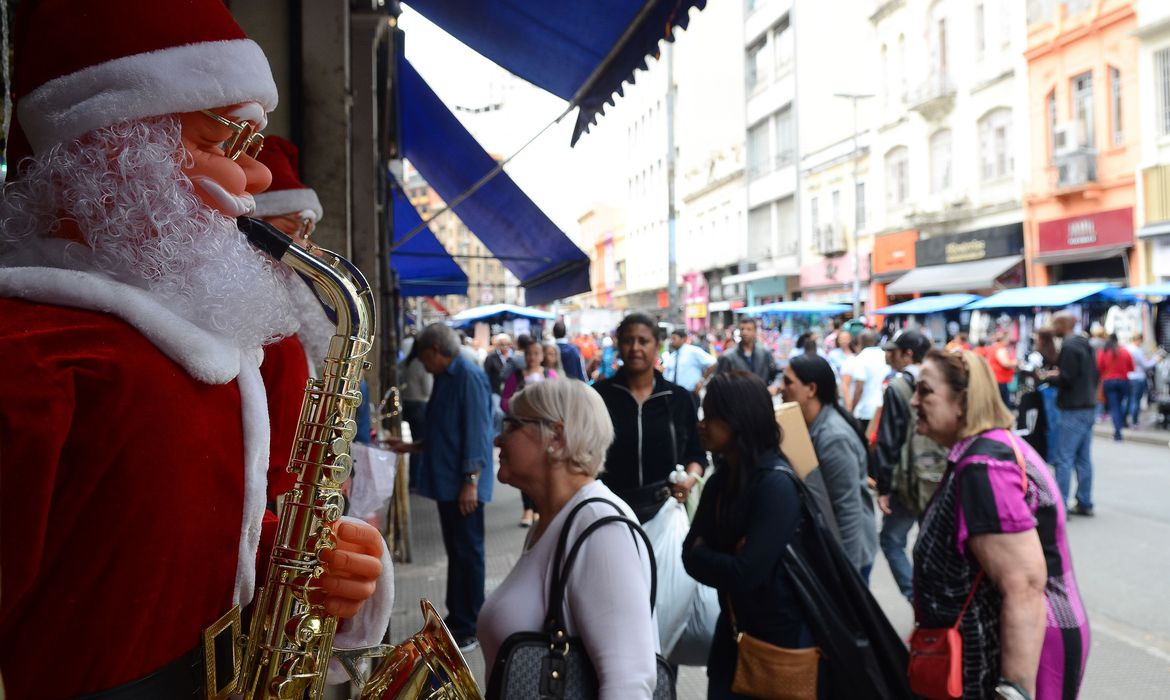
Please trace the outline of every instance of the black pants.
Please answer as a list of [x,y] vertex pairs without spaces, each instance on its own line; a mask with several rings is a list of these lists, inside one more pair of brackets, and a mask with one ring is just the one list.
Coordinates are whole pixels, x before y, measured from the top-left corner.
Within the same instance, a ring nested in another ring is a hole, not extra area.
[[534,500],[525,492],[521,491],[523,509],[527,511],[527,510],[538,511],[537,506]]
[[[403,401],[403,417],[410,427],[412,439],[416,441],[423,439],[427,401]],[[422,454],[411,454],[409,458],[409,481],[412,486],[418,483],[421,477],[420,470],[422,459]]]
[[476,622],[485,597],[484,505],[481,501],[474,512],[466,516],[460,514],[458,501],[439,501],[438,506],[443,539],[448,559],[446,594],[447,615],[445,621],[451,632],[456,638],[476,634]]

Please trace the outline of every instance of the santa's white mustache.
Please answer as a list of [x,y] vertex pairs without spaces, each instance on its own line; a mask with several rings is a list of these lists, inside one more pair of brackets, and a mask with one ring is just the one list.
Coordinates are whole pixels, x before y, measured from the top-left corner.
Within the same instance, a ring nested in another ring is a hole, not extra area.
[[216,203],[221,213],[232,218],[254,215],[256,206],[252,194],[234,195],[228,192],[216,181],[206,176],[191,176],[193,184],[209,194]]

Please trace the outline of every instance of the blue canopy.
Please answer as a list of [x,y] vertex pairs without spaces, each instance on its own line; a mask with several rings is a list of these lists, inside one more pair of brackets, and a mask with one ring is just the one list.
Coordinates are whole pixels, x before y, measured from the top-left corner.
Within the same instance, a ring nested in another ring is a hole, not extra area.
[[1135,287],[1132,287],[1122,290],[1124,293],[1135,296],[1153,296],[1170,297],[1170,283],[1164,282]]
[[870,313],[880,315],[913,315],[937,313],[961,308],[981,298],[979,295],[958,293],[933,296],[922,297],[871,311]]
[[635,69],[647,69],[646,57],[657,56],[660,39],[672,40],[674,27],[686,28],[691,7],[705,8],[706,0],[477,0],[408,0],[407,4],[471,48],[512,73],[570,102],[570,107],[580,107],[571,143],[594,124],[606,104],[614,105],[614,94],[623,95],[622,82],[632,81]]
[[767,304],[740,308],[736,313],[752,316],[789,314],[794,315],[835,315],[851,311],[851,305],[805,301],[781,301]]
[[[398,275],[401,295],[405,297],[445,295],[450,294],[467,295],[468,277],[429,229],[425,228],[391,253],[391,266]],[[401,238],[421,224],[421,218],[400,187],[393,187],[394,241],[398,242]]]
[[551,321],[556,319],[555,314],[535,309],[506,304],[493,304],[464,310],[451,318],[452,325],[461,326],[471,325],[477,322],[491,322],[500,323],[504,321],[522,318],[538,321]]
[[[451,208],[502,264],[518,277],[526,292],[526,303],[542,304],[590,290],[589,259],[525,194],[506,173],[500,173]],[[400,59],[398,71],[401,101],[401,141],[403,153],[445,201],[454,202],[497,166],[496,162],[439,99],[408,61]]]
[[1092,298],[1097,298],[1109,300],[1118,298],[1120,290],[1109,283],[1074,283],[1037,287],[1026,287],[1005,290],[965,306],[969,310],[985,309],[1052,307],[1062,307]]

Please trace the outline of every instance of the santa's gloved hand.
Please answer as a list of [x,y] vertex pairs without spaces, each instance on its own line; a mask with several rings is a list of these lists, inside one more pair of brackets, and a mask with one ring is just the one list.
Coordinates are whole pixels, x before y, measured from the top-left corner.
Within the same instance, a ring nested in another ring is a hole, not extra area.
[[363,605],[375,592],[377,580],[382,570],[381,555],[384,545],[381,533],[374,527],[366,523],[347,520],[338,522],[335,527],[336,549],[323,551],[319,557],[326,567],[326,573],[318,579],[318,588],[324,595],[324,606],[326,614],[346,619],[354,617]]

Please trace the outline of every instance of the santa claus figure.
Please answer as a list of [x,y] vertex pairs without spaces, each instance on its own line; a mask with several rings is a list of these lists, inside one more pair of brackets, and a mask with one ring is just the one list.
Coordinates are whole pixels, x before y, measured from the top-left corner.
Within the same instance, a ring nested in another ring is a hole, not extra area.
[[[276,88],[262,50],[244,36],[220,0],[107,0],[22,3],[15,40],[16,143],[26,142],[30,152],[0,202],[0,478],[0,667],[9,697],[71,697],[99,692],[124,697],[133,682],[140,698],[202,696],[203,632],[234,605],[248,606],[266,564],[261,531],[274,520],[265,510],[270,426],[259,365],[262,345],[297,331],[298,315],[281,269],[249,246],[236,229],[235,217],[254,213],[254,196],[269,186],[270,174],[255,158],[263,146],[264,115],[276,107]],[[338,528],[338,549],[326,558],[326,611],[349,620],[337,645],[352,645],[380,636],[389,614],[389,586],[375,586],[386,555],[379,533],[371,527],[348,522]]]

